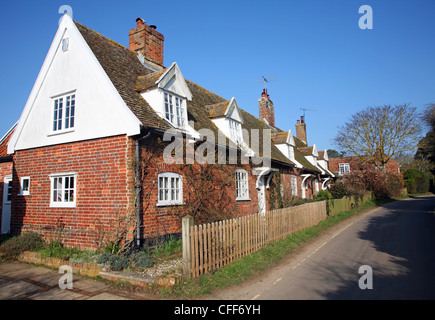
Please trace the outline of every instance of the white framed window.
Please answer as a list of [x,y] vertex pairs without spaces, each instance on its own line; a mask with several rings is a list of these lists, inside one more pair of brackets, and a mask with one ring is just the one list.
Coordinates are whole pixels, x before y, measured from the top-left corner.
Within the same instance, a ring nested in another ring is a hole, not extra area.
[[74,129],[75,125],[75,117],[76,97],[75,93],[70,94],[53,98],[53,111],[52,132],[57,133],[70,131]]
[[230,133],[230,139],[237,144],[239,144],[243,141],[242,138],[242,132],[241,123],[232,119],[228,119],[229,123]]
[[183,204],[182,176],[179,174],[167,172],[165,173],[160,173],[158,176],[158,201],[157,205],[176,205]]
[[4,203],[6,204],[10,204],[12,199],[12,176],[6,176],[4,180]]
[[60,174],[56,174],[50,175],[50,182],[51,186],[50,191],[50,207],[60,207],[71,208],[76,207],[77,183],[77,173],[64,173]]
[[350,168],[349,163],[339,163],[339,174],[342,175],[348,172],[350,172]]
[[181,128],[185,128],[185,103],[184,99],[175,95],[165,92],[164,93],[165,116],[165,117],[170,123],[177,127]]
[[18,195],[21,196],[26,196],[30,195],[30,177],[21,177],[20,182],[20,191]]
[[298,196],[297,179],[297,177],[293,175],[291,177],[291,184],[292,196]]
[[236,200],[250,200],[249,195],[248,172],[242,169],[237,169],[235,172],[236,192]]

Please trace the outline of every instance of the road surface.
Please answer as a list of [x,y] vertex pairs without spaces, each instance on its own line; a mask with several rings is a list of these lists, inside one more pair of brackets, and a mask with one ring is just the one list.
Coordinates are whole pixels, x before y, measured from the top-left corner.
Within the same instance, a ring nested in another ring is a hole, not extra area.
[[335,299],[435,299],[435,196],[425,196],[392,202],[359,215],[343,222],[324,233],[317,239],[308,243],[286,258],[278,265],[241,285],[228,288],[214,295],[213,299],[235,300],[239,299],[250,300]]

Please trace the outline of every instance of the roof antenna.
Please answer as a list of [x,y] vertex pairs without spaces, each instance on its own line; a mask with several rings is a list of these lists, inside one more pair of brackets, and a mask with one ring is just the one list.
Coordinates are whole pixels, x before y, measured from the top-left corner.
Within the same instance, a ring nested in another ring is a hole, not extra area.
[[306,111],[318,111],[315,109],[310,109],[304,108],[300,108],[300,110],[303,110],[303,118],[305,119],[306,118],[305,115]]
[[276,78],[267,76],[261,76],[262,79],[255,80],[258,82],[264,82],[264,87],[266,93],[267,91],[267,83],[272,81],[276,80]]

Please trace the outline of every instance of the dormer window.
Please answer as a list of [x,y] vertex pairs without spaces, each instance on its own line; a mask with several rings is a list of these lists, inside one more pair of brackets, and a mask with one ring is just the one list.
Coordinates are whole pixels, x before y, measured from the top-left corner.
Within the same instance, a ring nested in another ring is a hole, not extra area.
[[182,98],[172,94],[165,92],[164,94],[165,114],[165,118],[172,124],[176,127],[183,128],[185,127],[185,121],[184,117],[185,113],[185,104]]
[[230,133],[230,139],[237,144],[238,144],[242,143],[243,139],[242,138],[242,132],[241,123],[236,121],[232,119],[228,119],[229,123]]

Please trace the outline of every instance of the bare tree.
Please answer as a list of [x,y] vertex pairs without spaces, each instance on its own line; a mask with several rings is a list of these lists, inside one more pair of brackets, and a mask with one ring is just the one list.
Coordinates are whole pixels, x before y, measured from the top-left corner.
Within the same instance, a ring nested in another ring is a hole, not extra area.
[[422,126],[419,120],[420,116],[417,112],[416,108],[408,106],[409,104],[394,106],[389,105],[373,107],[369,107],[351,116],[350,120],[340,127],[337,136],[332,140],[341,151],[352,154],[359,157],[366,162],[372,163],[380,170],[385,171],[385,166],[391,158],[398,154],[407,152],[414,151],[420,138]]

